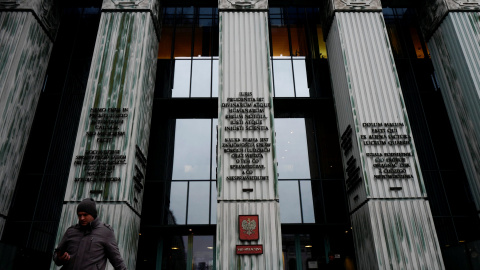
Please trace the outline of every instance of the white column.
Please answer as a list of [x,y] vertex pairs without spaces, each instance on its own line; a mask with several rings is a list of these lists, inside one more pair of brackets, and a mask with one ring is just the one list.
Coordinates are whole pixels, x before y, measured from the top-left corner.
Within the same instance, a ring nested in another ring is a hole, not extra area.
[[348,200],[358,265],[358,269],[443,269],[444,266],[428,201],[399,81],[381,9],[380,1],[335,1],[331,0],[326,21],[331,21],[327,38],[327,47],[342,148]]
[[118,1],[104,0],[101,18],[76,140],[60,224],[57,235],[57,243],[67,228],[77,223],[76,206],[83,198],[91,197],[96,200],[100,220],[113,226],[120,250],[128,269],[135,269],[145,177],[146,161],[148,147],[158,49],[158,18],[159,4],[157,0],[134,1]]
[[[276,270],[283,269],[282,256],[281,230],[279,217],[278,188],[274,141],[272,86],[270,63],[267,4],[267,0],[245,2],[241,1],[219,0],[220,16],[220,63],[218,143],[218,161],[217,188],[218,192],[216,254],[217,269],[225,270],[242,269],[269,269]],[[240,234],[248,232],[250,227],[250,232],[258,233],[258,239],[248,240],[241,240]],[[258,216],[258,220],[247,220],[244,227],[239,219],[241,215]],[[239,255],[237,250],[249,253],[258,252],[261,248],[262,254]]]
[[423,8],[421,17],[423,18],[422,27],[427,40],[436,74],[447,110],[473,197],[476,205],[477,212],[480,216],[480,77],[480,1],[461,1],[445,0],[436,2]]
[[58,18],[51,1],[34,0],[24,1],[1,1],[0,6],[0,115],[0,239],[2,234],[12,199],[21,165],[40,94],[42,89],[53,42],[58,24]]

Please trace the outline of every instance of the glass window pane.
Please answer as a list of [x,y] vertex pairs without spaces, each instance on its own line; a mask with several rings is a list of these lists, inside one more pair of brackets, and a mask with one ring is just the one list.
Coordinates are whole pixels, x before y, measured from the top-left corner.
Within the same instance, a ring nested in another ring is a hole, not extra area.
[[216,181],[212,181],[211,184],[211,220],[211,224],[216,224],[217,198],[217,192]]
[[176,60],[175,63],[174,79],[174,83],[172,91],[172,97],[189,97],[190,81],[191,60]]
[[171,234],[163,237],[163,253],[162,260],[161,269],[180,269],[185,270],[187,264],[186,259],[186,255],[188,251],[188,236],[173,235]]
[[300,58],[302,59],[295,59],[294,58],[293,63],[295,82],[295,87],[296,97],[309,97],[310,95],[307,79],[306,62],[304,58]]
[[174,56],[177,57],[190,57],[192,52],[191,53],[192,33],[192,27],[189,25],[187,25],[183,27],[178,25],[175,31],[175,45]]
[[211,36],[212,34],[211,27],[212,23],[212,19],[210,18],[208,19],[199,19],[198,21],[198,25],[195,26],[194,49],[193,57],[194,56],[211,56],[211,50],[210,46],[212,38]]
[[301,223],[300,201],[299,194],[298,185],[298,181],[279,181],[279,197],[280,217],[281,223]]
[[322,25],[317,25],[317,33],[319,48],[320,58],[328,58],[326,47],[326,44],[324,40]]
[[210,59],[206,60],[201,58],[194,58],[193,62],[192,71],[192,84],[191,97],[210,97],[211,75],[211,68],[212,63]]
[[286,26],[273,26],[273,24],[271,28],[272,42],[272,52],[273,56],[290,56],[289,42],[288,35],[288,30]]
[[214,245],[213,236],[199,236],[193,235],[193,270],[204,270],[213,269],[213,260],[214,252],[213,254],[214,248],[213,250]]
[[187,182],[171,182],[170,203],[170,210],[172,213],[174,224],[185,224],[186,216],[187,189]]
[[291,38],[292,42],[292,55],[295,56],[306,56],[308,52],[306,43],[305,30],[304,26],[291,26],[290,29]]
[[412,27],[411,26],[410,31],[411,35],[415,50],[415,51],[417,58],[425,58],[425,55],[422,47],[422,43],[419,36],[417,31],[416,28]]
[[173,27],[169,26],[165,26],[163,27],[162,28],[162,33],[161,38],[159,44],[158,59],[171,59],[172,40],[173,32]]
[[273,62],[274,81],[275,97],[294,97],[293,77],[292,68],[292,64],[290,60],[291,59],[285,60],[274,59]]
[[212,97],[218,97],[218,90],[219,76],[219,72],[218,68],[219,64],[219,60],[218,59],[214,59],[213,61],[212,80]]
[[173,169],[172,178],[173,180],[210,179],[210,151],[211,119],[177,119],[176,124]]
[[311,181],[300,181],[300,186],[301,192],[303,220],[304,223],[315,223],[314,209],[313,204],[312,192]]
[[209,213],[210,191],[210,182],[200,182],[190,181],[189,192],[188,211],[188,215],[187,224],[209,224]]
[[305,124],[305,119],[301,118],[278,119],[275,119],[276,144],[279,178],[282,179],[310,179],[310,174],[308,154]]

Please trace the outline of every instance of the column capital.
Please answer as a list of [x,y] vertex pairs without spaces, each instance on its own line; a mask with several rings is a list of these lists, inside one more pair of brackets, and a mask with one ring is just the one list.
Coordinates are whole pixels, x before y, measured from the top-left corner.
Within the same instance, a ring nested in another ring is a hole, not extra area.
[[450,11],[480,11],[480,0],[425,0],[423,6],[419,10],[420,26],[423,33],[427,41],[428,41],[444,19]]
[[152,16],[158,38],[159,38],[160,28],[160,0],[103,0],[102,7],[102,12],[149,12]]
[[325,33],[324,38],[326,39],[328,35],[333,18],[336,12],[368,12],[375,11],[382,12],[382,5],[380,0],[327,0],[322,2],[324,3],[323,10],[322,18],[323,32]]
[[56,1],[54,0],[7,0],[0,2],[0,11],[28,11],[32,12],[39,22],[41,26],[47,34],[52,41],[54,40],[58,29],[60,18],[60,14],[57,8]]
[[267,10],[268,8],[268,0],[219,0],[218,3],[218,8],[221,10]]

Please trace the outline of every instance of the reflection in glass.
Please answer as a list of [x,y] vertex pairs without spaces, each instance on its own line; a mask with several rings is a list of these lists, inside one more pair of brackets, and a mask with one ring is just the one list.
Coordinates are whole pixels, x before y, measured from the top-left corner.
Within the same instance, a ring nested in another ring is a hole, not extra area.
[[175,141],[172,180],[210,179],[210,150],[211,119],[177,119],[176,122]]
[[193,235],[193,259],[192,270],[208,270],[213,269],[214,259],[213,260],[214,252],[214,248],[213,250],[214,245],[213,236],[209,235],[210,236],[201,236]]
[[307,79],[307,75],[305,58],[301,57],[303,58],[293,58],[293,63],[295,82],[295,89],[296,97],[308,97],[310,96]]
[[324,39],[322,25],[318,24],[317,27],[317,32],[319,48],[320,58],[328,58],[326,47],[326,44]]
[[192,41],[192,29],[191,25],[179,26],[178,24],[175,31],[175,42],[174,57],[190,57],[192,53],[191,49]]
[[172,213],[175,224],[185,224],[186,216],[187,189],[188,183],[186,182],[171,182],[170,209]]
[[310,174],[308,154],[306,135],[305,122],[305,118],[275,118],[276,143],[279,178],[282,179],[310,179]]
[[192,82],[191,97],[210,97],[211,75],[211,63],[210,58],[195,57],[193,61],[192,72]]
[[305,29],[303,25],[299,25],[295,26],[291,25],[290,27],[290,31],[292,48],[292,55],[295,56],[306,56],[307,54],[307,49],[305,33]]
[[190,181],[189,192],[188,216],[187,221],[188,224],[209,224],[209,213],[210,183],[206,181],[196,182],[198,181]]
[[176,59],[175,64],[174,79],[174,83],[172,91],[172,97],[189,97],[190,83],[191,60]]
[[273,56],[290,56],[289,42],[288,33],[288,28],[285,26],[276,26],[272,25],[270,29],[272,38],[272,52]]
[[293,76],[292,69],[292,65],[289,57],[288,60],[273,59],[274,86],[275,92],[275,97],[294,97]]
[[170,59],[171,57],[172,42],[173,32],[173,27],[169,26],[164,26],[166,27],[162,27],[162,33],[161,38],[159,44],[158,59]]
[[303,222],[306,223],[315,223],[314,209],[313,204],[312,192],[311,181],[300,181],[301,199],[302,204]]
[[163,240],[163,251],[161,269],[184,270],[186,269],[187,262],[186,262],[188,250],[188,236],[172,235],[167,235]]
[[298,186],[298,181],[279,181],[279,195],[280,201],[279,199],[280,211],[280,219],[282,223],[301,223],[301,217],[300,202]]

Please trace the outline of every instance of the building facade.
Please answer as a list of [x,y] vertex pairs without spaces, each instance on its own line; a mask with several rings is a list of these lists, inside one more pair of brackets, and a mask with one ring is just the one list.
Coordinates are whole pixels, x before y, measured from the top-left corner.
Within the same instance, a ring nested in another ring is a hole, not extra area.
[[51,262],[52,251],[67,227],[76,223],[76,204],[87,196],[96,199],[100,218],[113,227],[128,269],[375,269],[480,269],[480,141],[480,45],[480,1],[443,0],[409,1],[352,0],[304,1],[259,0],[177,1],[60,1],[34,0],[0,2],[0,122],[0,189],[0,269],[56,269]]

